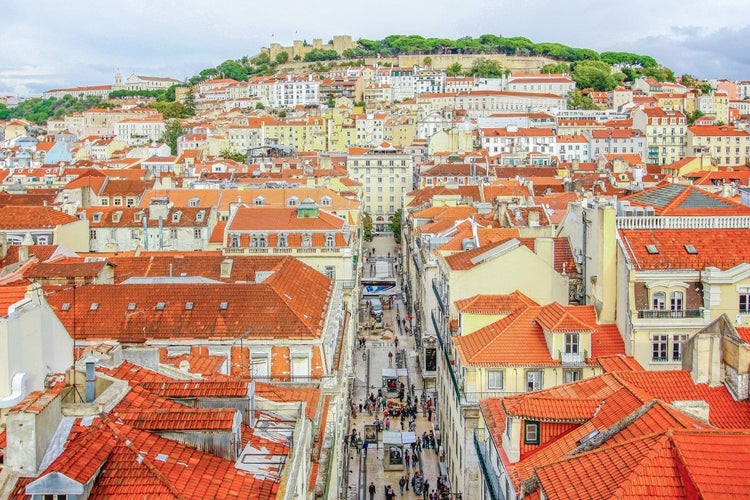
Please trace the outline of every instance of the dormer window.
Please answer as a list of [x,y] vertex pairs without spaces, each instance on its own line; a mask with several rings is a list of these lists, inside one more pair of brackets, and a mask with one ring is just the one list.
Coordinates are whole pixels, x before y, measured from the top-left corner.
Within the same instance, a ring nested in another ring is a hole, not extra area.
[[261,196],[259,196],[253,200],[253,204],[256,206],[261,206],[265,204],[265,201],[263,197]]
[[142,222],[143,216],[143,212],[136,212],[134,215],[134,222],[138,223]]
[[93,222],[97,223],[101,222],[102,216],[104,215],[100,212],[96,212],[98,213],[94,213],[92,219]]
[[175,223],[179,223],[181,218],[182,212],[178,211],[172,214],[172,222]]
[[293,196],[294,197],[290,197],[287,201],[287,205],[291,207],[299,205],[298,204],[298,198]]
[[268,246],[268,236],[265,234],[254,234],[251,238],[251,247],[259,248],[263,248]]
[[277,246],[280,247],[288,247],[288,235],[283,233],[278,235],[278,239]]
[[231,234],[230,237],[230,248],[239,248],[240,244],[240,235],[238,234]]
[[121,220],[122,216],[122,212],[121,211],[117,211],[112,214],[112,222],[115,223],[119,223]]
[[332,205],[332,201],[331,197],[327,196],[325,196],[321,198],[321,206],[330,206]]
[[540,442],[540,423],[537,421],[524,421],[524,444],[533,444],[538,445]]
[[327,233],[326,235],[325,246],[328,247],[334,247],[335,245],[335,235],[331,233]]
[[302,236],[302,240],[301,245],[303,247],[312,247],[312,235],[308,233],[307,233]]
[[196,216],[196,220],[197,222],[201,222],[204,220],[205,216],[205,211],[203,210],[201,210],[197,212]]
[[199,206],[200,198],[196,197],[192,198],[188,201],[188,206],[191,207],[197,207]]
[[579,333],[564,333],[564,346],[566,354],[579,354]]

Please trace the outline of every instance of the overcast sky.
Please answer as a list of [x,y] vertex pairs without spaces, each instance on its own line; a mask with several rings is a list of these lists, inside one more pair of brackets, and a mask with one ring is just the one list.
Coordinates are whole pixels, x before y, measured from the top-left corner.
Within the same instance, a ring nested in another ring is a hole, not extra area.
[[689,73],[697,77],[750,80],[750,15],[747,0],[681,0],[612,2],[599,0],[379,0],[375,1],[341,0],[267,2],[235,0],[135,0],[119,1],[1,0],[0,5],[0,95],[30,96],[52,88],[112,83],[117,68],[127,77],[130,73],[185,78],[225,60],[255,55],[273,40],[286,45],[295,39],[321,38],[325,42],[337,34],[348,34],[355,38],[381,39],[390,34],[413,34],[451,38],[489,34],[526,37],[535,42],[547,41],[602,51],[628,51],[651,55],[678,74]]

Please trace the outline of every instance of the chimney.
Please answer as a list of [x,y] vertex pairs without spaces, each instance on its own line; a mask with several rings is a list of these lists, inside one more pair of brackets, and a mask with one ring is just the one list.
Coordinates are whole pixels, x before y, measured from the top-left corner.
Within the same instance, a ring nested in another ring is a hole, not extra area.
[[28,261],[29,259],[29,249],[27,245],[23,245],[19,247],[18,252],[18,262],[20,263],[24,263]]
[[8,414],[6,420],[6,434],[5,465],[11,470],[22,477],[36,477],[40,471],[38,469],[62,417],[62,401],[61,392],[54,395],[50,393],[33,392],[23,400],[18,410],[11,410]]

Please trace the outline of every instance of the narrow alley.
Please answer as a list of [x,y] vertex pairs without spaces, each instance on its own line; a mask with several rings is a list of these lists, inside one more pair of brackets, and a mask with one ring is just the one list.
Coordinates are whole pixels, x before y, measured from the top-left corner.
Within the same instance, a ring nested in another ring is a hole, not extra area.
[[[398,290],[394,295],[384,294],[382,321],[375,321],[370,299],[364,296],[360,302],[360,340],[356,341],[351,423],[348,436],[342,437],[349,452],[349,473],[348,490],[343,498],[363,500],[393,498],[428,498],[433,489],[437,491],[440,474],[436,440],[433,425],[436,419],[435,404],[430,394],[423,394],[423,382],[418,363],[418,351],[402,297]],[[399,264],[395,242],[391,236],[376,236],[372,242],[366,243],[363,252],[367,256],[362,265],[363,279],[375,276],[377,262],[387,262],[389,270],[400,289]],[[395,493],[393,497],[386,495],[389,485]],[[375,488],[374,497],[369,491],[372,484]],[[401,487],[400,481],[403,476],[405,484]],[[414,414],[412,423],[409,414]]]

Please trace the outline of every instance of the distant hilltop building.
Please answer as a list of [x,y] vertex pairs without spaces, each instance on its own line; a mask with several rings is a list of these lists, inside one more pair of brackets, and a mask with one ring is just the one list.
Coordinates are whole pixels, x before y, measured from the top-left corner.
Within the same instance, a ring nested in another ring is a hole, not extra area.
[[291,60],[299,56],[299,60],[303,60],[306,54],[315,49],[324,50],[334,50],[340,54],[347,49],[356,48],[357,45],[350,35],[338,35],[333,37],[331,43],[323,44],[322,39],[318,38],[313,39],[312,45],[300,40],[295,40],[292,46],[283,46],[278,43],[271,43],[270,48],[266,47],[261,47],[261,53],[267,53],[272,60],[281,52],[287,52]]
[[145,76],[133,74],[123,81],[121,73],[118,70],[115,75],[115,81],[113,85],[84,86],[67,88],[53,89],[45,91],[42,95],[43,99],[52,97],[61,98],[68,94],[78,98],[90,96],[97,96],[106,99],[111,92],[117,90],[153,90],[164,89],[176,84],[183,83],[173,78]]
[[70,95],[77,98],[81,98],[89,96],[96,96],[106,98],[113,89],[111,85],[100,85],[96,86],[88,86],[54,89],[45,91],[42,95],[44,99],[53,97],[57,98],[61,98],[66,95]]
[[166,77],[157,77],[132,74],[126,79],[123,81],[122,75],[118,70],[115,75],[115,81],[112,90],[151,90],[166,89],[173,85],[183,83],[177,79]]

